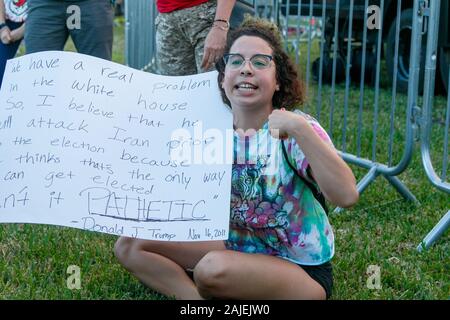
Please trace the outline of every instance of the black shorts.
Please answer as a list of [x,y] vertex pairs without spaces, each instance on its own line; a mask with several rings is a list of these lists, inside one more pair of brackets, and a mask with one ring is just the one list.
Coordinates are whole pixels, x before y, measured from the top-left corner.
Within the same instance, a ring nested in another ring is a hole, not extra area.
[[333,283],[332,265],[329,261],[324,264],[313,266],[302,265],[298,264],[310,277],[321,285],[324,289],[326,293],[326,299],[330,298],[332,293]]
[[[298,264],[311,278],[317,282],[324,288],[326,295],[326,299],[328,299],[332,296],[333,282],[332,265],[329,261],[324,264],[313,266],[302,265]],[[193,270],[189,269],[185,271],[193,281]]]

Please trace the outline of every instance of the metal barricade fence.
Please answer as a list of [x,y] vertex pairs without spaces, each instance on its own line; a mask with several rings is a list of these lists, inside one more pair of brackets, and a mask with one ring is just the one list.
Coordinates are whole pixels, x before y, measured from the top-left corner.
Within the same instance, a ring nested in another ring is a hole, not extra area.
[[[439,22],[439,17],[450,10],[448,2],[443,14],[440,9],[440,1],[338,0],[334,1],[318,0],[281,0],[267,5],[280,7],[270,19],[277,21],[284,37],[286,49],[292,50],[305,78],[307,91],[310,98],[309,103],[304,107],[320,121],[323,114],[328,116],[327,130],[345,161],[367,169],[368,173],[358,182],[358,189],[361,193],[380,175],[386,178],[404,198],[417,202],[414,196],[397,177],[409,166],[413,153],[415,140],[421,139],[421,156],[426,174],[433,185],[444,192],[450,193],[450,184],[446,181],[448,168],[448,146],[450,110],[450,49],[442,50],[443,46],[438,47],[439,30],[449,37],[449,24],[443,27]],[[433,101],[436,78],[436,67],[438,53],[443,82],[447,84],[448,97],[445,116],[445,124],[440,127],[442,134],[433,129]],[[450,225],[450,211],[448,211],[418,247],[418,251],[431,246]],[[368,23],[368,17],[371,8],[378,9],[380,14],[377,28],[370,30]],[[381,59],[384,44],[386,44],[385,58],[391,60],[386,62],[389,81],[382,82],[383,73]],[[440,175],[436,173],[431,159],[439,153],[443,154]],[[431,145],[431,132],[444,140],[439,146]],[[320,18],[322,30],[315,34],[316,24],[311,22],[315,18]],[[388,135],[388,143],[380,145],[377,139],[379,135]],[[391,98],[380,106],[381,93]],[[419,106],[419,94],[423,90],[423,111]],[[359,78],[359,92],[350,84]],[[396,144],[400,135],[404,142],[401,149]],[[350,99],[355,93],[359,93],[358,101]],[[315,70],[315,84],[311,80],[311,73]],[[370,126],[367,130],[365,120],[369,116]],[[396,91],[407,91],[407,96],[400,94]],[[405,121],[403,126],[399,126],[398,119]],[[307,38],[307,43],[302,46],[302,40]],[[373,89],[365,83],[372,82]],[[314,45],[321,48],[314,52]],[[363,133],[370,131],[370,136]],[[380,123],[388,124],[380,127]],[[358,115],[352,117],[352,112]],[[342,210],[338,207],[335,212]],[[345,81],[345,85],[338,84]]]
[[155,3],[155,1],[149,0],[129,0],[125,2],[125,64],[130,67],[142,70],[150,70],[154,64],[155,56],[155,18],[157,14]]
[[[428,29],[424,87],[423,108],[417,110],[421,132],[421,153],[422,161],[427,177],[436,188],[446,193],[450,193],[450,185],[447,174],[448,168],[449,149],[450,105],[450,72],[447,90],[448,94],[447,99],[446,108],[439,108],[443,111],[444,124],[434,123],[433,118],[436,114],[437,109],[434,100],[438,51],[438,41],[441,0],[432,0],[428,11],[429,17],[429,24]],[[450,225],[450,209],[416,248],[420,251],[424,248],[430,247],[444,232]],[[432,138],[436,135],[443,138],[443,143],[432,144]],[[434,156],[438,156],[442,151],[442,163],[433,162]],[[441,136],[441,130],[444,135]]]
[[[277,2],[279,9],[272,18],[279,23],[288,51],[292,51],[304,77],[309,101],[304,107],[305,111],[315,116],[326,128],[344,159],[348,162],[367,169],[368,173],[358,182],[358,189],[361,194],[379,175],[386,178],[404,198],[416,202],[416,198],[397,177],[407,168],[412,156],[417,127],[412,116],[412,111],[416,101],[419,83],[413,77],[399,86],[398,74],[400,65],[408,70],[407,66],[399,64],[399,55],[403,62],[410,60],[409,70],[416,70],[421,67],[418,58],[422,44],[417,40],[422,30],[423,20],[421,16],[413,15],[408,41],[411,47],[407,54],[400,51],[401,21],[403,12],[419,12],[419,2],[414,0],[414,8],[410,7],[411,3],[407,1],[387,1],[388,8],[383,0],[338,0],[334,1],[318,0],[283,0],[271,2],[273,7]],[[393,38],[390,44],[390,72],[381,69],[383,45],[387,34]],[[369,28],[368,14],[369,8],[377,8],[379,13],[378,21],[374,29]],[[387,11],[397,13],[390,21],[384,21]],[[379,136],[388,137],[387,143],[379,144]],[[399,88],[408,91],[407,95],[398,94]],[[338,208],[334,212],[338,212],[342,209]]]
[[[425,170],[432,183],[441,190],[449,192],[445,174],[447,169],[449,112],[447,107],[442,175],[438,179],[431,164],[429,153],[430,143],[427,139],[431,124],[430,115],[434,91],[435,49],[432,45],[438,36],[437,25],[431,25],[432,19],[427,19],[432,11],[425,0],[334,0],[256,0],[255,11],[260,17],[277,22],[284,38],[286,48],[294,57],[305,80],[308,102],[301,108],[315,117],[324,125],[344,160],[369,171],[358,183],[358,190],[361,194],[378,176],[384,177],[405,199],[417,202],[415,197],[397,176],[406,170],[412,158],[415,140],[419,138],[419,124],[421,129],[422,149]],[[153,9],[142,9],[139,4],[146,0],[127,1],[126,11],[127,29],[127,64],[140,69],[151,64],[154,57],[154,18],[157,13],[152,0]],[[425,74],[424,111],[422,117],[418,108],[419,92],[423,87],[424,79],[423,51],[427,48],[428,66]],[[144,44],[143,34],[148,41],[149,52],[132,47],[132,43]],[[450,213],[444,217],[444,229],[448,226]],[[422,36],[425,31],[429,37],[427,46]],[[382,64],[383,50],[387,64]],[[132,21],[136,16],[139,21]],[[379,142],[381,136],[384,143]],[[144,17],[139,16],[144,11]]]

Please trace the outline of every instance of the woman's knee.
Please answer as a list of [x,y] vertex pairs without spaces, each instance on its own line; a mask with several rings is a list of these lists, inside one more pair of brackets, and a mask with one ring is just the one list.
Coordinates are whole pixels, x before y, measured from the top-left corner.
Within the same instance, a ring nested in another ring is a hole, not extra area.
[[119,262],[126,267],[128,267],[130,263],[130,259],[133,255],[133,251],[137,250],[136,239],[131,238],[127,237],[119,237],[114,246],[114,253]]
[[158,249],[161,245],[161,243],[157,241],[144,240],[127,237],[120,237],[116,242],[114,248],[114,253],[116,257],[123,266],[131,271],[133,264],[140,261],[145,252],[153,252],[158,253]]
[[227,259],[227,251],[223,250],[219,250],[217,251],[212,251],[206,254],[197,264],[194,269],[194,279],[200,294],[204,297],[218,297],[219,293],[224,291],[224,288],[227,284],[227,276],[230,270],[229,259]]

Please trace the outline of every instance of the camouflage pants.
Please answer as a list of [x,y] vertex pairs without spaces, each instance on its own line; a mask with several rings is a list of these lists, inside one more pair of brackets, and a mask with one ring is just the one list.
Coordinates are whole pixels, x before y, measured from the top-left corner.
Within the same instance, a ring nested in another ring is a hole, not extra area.
[[207,36],[213,23],[217,4],[215,0],[211,0],[207,2],[194,7],[178,10],[168,13],[159,13],[155,20],[156,30],[156,56],[157,70],[159,74],[175,76],[200,73],[205,71],[200,68],[203,57],[204,43]]

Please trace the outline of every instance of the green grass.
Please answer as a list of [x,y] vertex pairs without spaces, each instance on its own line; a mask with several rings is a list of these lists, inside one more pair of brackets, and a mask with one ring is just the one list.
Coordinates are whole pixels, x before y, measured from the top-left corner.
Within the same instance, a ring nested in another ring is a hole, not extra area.
[[[331,214],[330,219],[334,227],[336,239],[336,253],[333,260],[335,281],[333,299],[448,299],[450,295],[450,236],[448,231],[430,250],[420,253],[416,252],[416,246],[450,207],[449,196],[432,187],[424,172],[416,143],[416,149],[409,167],[399,177],[417,198],[419,205],[404,201],[385,179],[378,177],[361,196],[359,202],[355,207],[340,214]],[[0,226],[0,299],[165,299],[142,285],[118,264],[113,254],[114,236],[61,227],[25,224],[7,224]],[[384,164],[390,158],[385,146],[389,144],[389,119],[391,92],[383,81],[380,93],[379,125],[377,139],[376,160]],[[374,88],[365,88],[363,120],[365,124],[362,133],[361,156],[372,158]],[[439,106],[433,115],[432,153],[436,167],[440,170],[443,146],[443,131],[442,121],[446,99],[439,97],[435,103]],[[404,133],[406,97],[400,93],[397,97],[397,107],[392,162],[393,166],[401,159],[405,143]],[[356,133],[357,111],[359,107],[359,86],[353,85],[350,90],[348,110],[348,130],[346,142],[347,150],[352,153],[356,152]],[[342,145],[342,132],[344,85],[340,84],[335,93],[335,101],[333,139],[339,149]],[[69,290],[66,285],[67,267],[75,264],[81,268],[81,290]],[[119,21],[116,27],[113,60],[123,64],[123,22]],[[380,266],[381,290],[367,288],[367,270],[370,265]],[[324,87],[322,95],[322,113],[321,122],[328,129],[331,93],[329,87]],[[311,80],[308,105],[304,108],[315,116],[318,87]],[[359,180],[366,174],[367,170],[351,166]],[[317,49],[313,49],[313,60],[318,54]],[[73,45],[69,42],[66,49],[73,50]],[[301,60],[305,57],[305,46],[303,46]],[[303,74],[306,67],[302,64]]]

